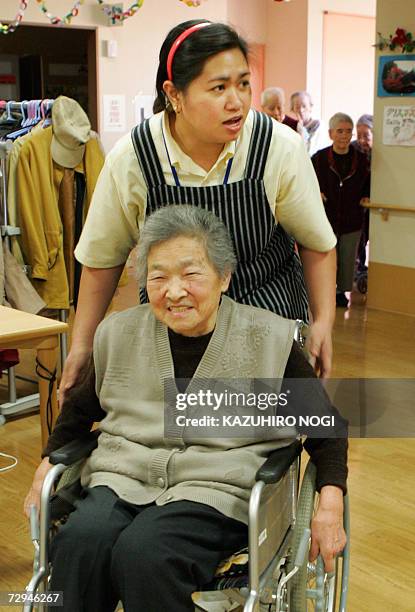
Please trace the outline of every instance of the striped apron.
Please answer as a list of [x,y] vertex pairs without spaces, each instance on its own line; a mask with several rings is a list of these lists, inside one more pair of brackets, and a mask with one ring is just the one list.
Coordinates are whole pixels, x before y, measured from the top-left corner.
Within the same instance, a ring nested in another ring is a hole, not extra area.
[[[308,321],[307,297],[301,263],[294,249],[295,242],[275,220],[268,202],[263,180],[263,176],[272,134],[272,123],[270,118],[262,113],[256,112],[243,180],[228,184],[226,172],[224,184],[212,186],[188,187],[180,185],[176,172],[171,168],[176,184],[172,186],[166,184],[161,166],[151,134],[148,119],[132,129],[132,142],[148,189],[146,215],[149,215],[162,206],[174,204],[190,204],[210,211],[223,220],[232,237],[238,262],[227,294],[238,302],[266,309],[288,318]],[[140,295],[141,302],[147,301],[144,290]]]

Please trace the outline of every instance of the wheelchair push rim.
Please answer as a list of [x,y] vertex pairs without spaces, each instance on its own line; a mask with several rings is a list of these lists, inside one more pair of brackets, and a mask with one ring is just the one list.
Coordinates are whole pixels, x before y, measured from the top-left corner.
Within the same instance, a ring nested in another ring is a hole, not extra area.
[[[348,555],[346,560],[343,552],[335,561],[335,570],[331,576],[325,572],[323,561],[319,556],[315,562],[309,562],[307,558],[297,573],[292,579],[288,596],[289,602],[288,612],[335,612],[335,610],[345,610],[345,600],[347,592],[348,567]],[[304,529],[309,528],[318,500],[318,494],[315,488],[316,468],[309,460],[304,476],[300,493],[296,521],[292,537],[291,550],[291,560],[295,557]],[[338,608],[336,607],[339,581],[341,585],[341,600]],[[348,519],[345,515],[345,529],[348,525]],[[347,502],[344,506],[348,513]]]

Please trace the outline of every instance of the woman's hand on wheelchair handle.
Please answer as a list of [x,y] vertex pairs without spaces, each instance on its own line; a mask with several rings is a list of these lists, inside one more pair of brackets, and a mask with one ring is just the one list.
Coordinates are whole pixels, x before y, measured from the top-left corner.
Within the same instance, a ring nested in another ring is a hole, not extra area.
[[30,508],[33,504],[36,506],[38,513],[40,508],[40,501],[42,488],[44,480],[48,471],[52,468],[52,464],[49,463],[48,457],[45,457],[40,464],[37,469],[35,473],[33,481],[30,489],[25,499],[24,504],[24,512],[27,518],[30,519]]
[[80,346],[78,349],[74,347],[70,352],[65,362],[59,387],[59,403],[61,410],[65,399],[67,393],[78,381],[82,372],[87,365],[91,356],[92,349],[89,347]]
[[330,376],[332,364],[332,340],[331,329],[332,327],[330,322],[316,320],[310,326],[306,341],[306,348],[308,351],[311,358],[311,363],[318,375],[322,378],[327,378]]
[[340,488],[333,486],[325,486],[321,489],[318,509],[312,520],[311,527],[311,545],[309,559],[312,563],[317,557],[320,554],[324,562],[325,571],[329,573],[334,571],[335,557],[344,549],[347,539],[343,526],[343,493]]

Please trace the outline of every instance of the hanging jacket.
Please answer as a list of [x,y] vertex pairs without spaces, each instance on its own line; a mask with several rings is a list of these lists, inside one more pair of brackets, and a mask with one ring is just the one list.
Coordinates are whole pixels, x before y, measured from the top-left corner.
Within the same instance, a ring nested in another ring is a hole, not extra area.
[[[17,197],[18,188],[17,187],[17,166],[21,149],[24,143],[34,135],[38,131],[43,129],[43,120],[33,127],[31,131],[15,140],[8,156],[7,163],[8,167],[7,192],[7,204],[9,224],[16,227],[20,228],[20,218]],[[10,236],[10,248],[13,255],[19,264],[24,265],[24,259],[21,250],[18,236]]]
[[317,175],[321,191],[326,197],[324,204],[327,216],[332,226],[334,233],[338,236],[360,230],[363,222],[364,209],[360,204],[361,198],[370,196],[370,172],[367,157],[359,151],[353,148],[351,169],[347,177],[342,178],[338,172],[335,163],[332,145],[317,152],[312,158],[312,162]]
[[[32,283],[49,308],[60,309],[69,308],[69,289],[63,250],[63,229],[58,206],[59,189],[65,170],[53,162],[50,151],[52,136],[52,126],[35,132],[22,146],[17,165],[18,202],[21,232],[20,242],[25,263],[31,267]],[[90,203],[97,179],[104,162],[104,156],[97,139],[92,138],[87,142],[83,161],[74,170],[85,173],[86,181],[86,191],[83,214],[84,220]]]

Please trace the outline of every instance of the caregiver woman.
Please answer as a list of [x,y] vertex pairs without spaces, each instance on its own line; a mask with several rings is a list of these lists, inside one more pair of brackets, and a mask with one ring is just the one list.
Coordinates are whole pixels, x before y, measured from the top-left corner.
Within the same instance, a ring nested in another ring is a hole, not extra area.
[[[229,296],[239,302],[264,308],[286,317],[307,319],[308,299],[313,319],[308,349],[318,359],[322,376],[328,376],[331,365],[331,331],[335,309],[335,237],[325,215],[316,178],[300,137],[290,129],[251,109],[251,91],[247,44],[235,31],[225,24],[193,20],[178,25],[170,31],[161,48],[156,82],[157,98],[154,104],[155,115],[120,140],[108,156],[98,181],[83,232],[75,252],[77,259],[84,265],[71,350],[65,366],[60,390],[61,394],[71,387],[90,355],[95,329],[104,316],[113,295],[128,255],[139,239],[139,232],[149,214],[160,206],[172,204],[192,204],[212,211],[225,222],[233,238],[238,260],[238,265],[229,290]],[[295,239],[299,245],[302,267],[293,247]]]

